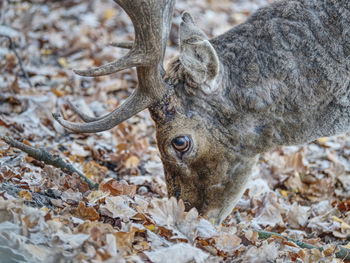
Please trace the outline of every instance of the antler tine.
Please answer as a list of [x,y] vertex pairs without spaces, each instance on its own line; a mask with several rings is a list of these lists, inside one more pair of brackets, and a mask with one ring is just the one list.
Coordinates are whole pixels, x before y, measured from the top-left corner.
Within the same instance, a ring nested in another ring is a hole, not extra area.
[[94,77],[112,74],[125,69],[136,66],[141,66],[146,64],[145,62],[134,54],[131,54],[134,52],[129,52],[129,53],[120,59],[109,63],[99,67],[91,68],[82,70],[74,69],[73,71],[77,74],[83,76]]
[[[83,121],[88,123],[91,122],[95,122],[102,119],[107,118],[112,114],[114,114],[114,111],[111,112],[105,115],[98,117],[92,117],[88,115],[83,112],[75,105],[70,101],[67,101],[67,102],[70,107]],[[60,115],[55,115],[58,116]]]
[[[175,0],[163,0],[159,1],[155,0],[113,0],[122,7],[132,20],[135,31],[135,42],[128,54],[116,61],[114,61],[102,66],[83,70],[74,70],[75,73],[84,76],[91,76],[93,77],[107,75],[135,66],[151,66],[159,63],[160,60],[163,59],[167,39],[169,34],[171,18],[173,11]],[[130,48],[130,43],[127,47]]]
[[75,105],[70,101],[68,101],[68,103],[70,107],[80,118],[86,122],[90,122],[97,121],[106,117],[107,117],[108,114],[104,116],[96,117],[92,117],[84,113]]
[[134,43],[132,42],[110,42],[109,45],[115,47],[126,49],[130,49],[132,48]]
[[74,70],[77,74],[85,76],[100,76],[114,73],[127,68],[136,66],[139,83],[133,94],[117,109],[103,117],[93,118],[81,112],[74,105],[72,108],[82,119],[89,123],[74,123],[64,120],[61,115],[57,114],[52,115],[64,127],[75,132],[85,132],[90,133],[102,131],[110,129],[144,109],[148,107],[157,100],[162,98],[166,92],[166,88],[162,79],[162,75],[164,71],[162,66],[164,54],[169,33],[175,0],[113,0],[117,3],[124,9],[131,19],[135,30],[135,40],[129,52],[119,60],[112,62],[100,67],[83,70]]
[[74,132],[81,133],[81,132],[88,133],[94,133],[104,131],[113,128],[113,127],[131,117],[129,112],[138,112],[146,108],[150,102],[150,98],[146,97],[142,98],[139,103],[135,103],[135,98],[140,98],[140,95],[136,89],[133,94],[119,107],[110,113],[109,113],[107,117],[100,119],[96,121],[85,123],[74,123],[64,120],[61,114],[53,114],[53,117],[64,127]]

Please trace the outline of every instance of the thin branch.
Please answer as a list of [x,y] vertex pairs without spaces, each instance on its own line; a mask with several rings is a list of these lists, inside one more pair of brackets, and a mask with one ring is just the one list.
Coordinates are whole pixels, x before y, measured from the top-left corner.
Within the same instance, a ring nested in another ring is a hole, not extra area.
[[26,71],[23,66],[23,64],[21,58],[18,53],[12,40],[10,36],[2,34],[0,34],[0,37],[4,37],[8,39],[9,41],[9,46],[10,50],[12,50],[17,58],[20,68],[27,82],[32,89],[33,87],[33,86]]
[[[259,236],[259,239],[266,239],[271,237],[272,236],[277,236],[285,238],[286,240],[295,244],[301,248],[312,249],[319,249],[317,250],[321,251],[325,250],[321,247],[318,247],[307,243],[287,237],[278,233],[271,232],[260,230],[253,229],[253,231],[257,232]],[[350,259],[350,250],[339,245],[336,245],[336,250],[340,250],[339,251],[335,253],[336,258],[342,258],[340,259],[345,260],[349,261]]]
[[37,160],[61,169],[62,171],[71,175],[76,172],[81,178],[83,180],[87,183],[90,189],[98,189],[99,185],[98,184],[93,182],[86,177],[84,173],[75,168],[72,164],[66,162],[61,158],[57,156],[55,156],[49,153],[43,149],[34,148],[26,145],[11,138],[3,135],[2,140],[3,140],[8,144],[25,152],[30,156]]

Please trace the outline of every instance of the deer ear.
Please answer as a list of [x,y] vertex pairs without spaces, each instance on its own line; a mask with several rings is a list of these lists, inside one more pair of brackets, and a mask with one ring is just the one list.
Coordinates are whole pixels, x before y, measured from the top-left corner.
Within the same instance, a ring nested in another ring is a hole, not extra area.
[[185,71],[189,74],[194,81],[199,84],[214,80],[217,75],[219,71],[219,60],[216,52],[204,32],[195,25],[193,20],[189,13],[185,12],[182,16],[182,21],[180,25],[180,54],[179,58],[181,63],[184,67]]

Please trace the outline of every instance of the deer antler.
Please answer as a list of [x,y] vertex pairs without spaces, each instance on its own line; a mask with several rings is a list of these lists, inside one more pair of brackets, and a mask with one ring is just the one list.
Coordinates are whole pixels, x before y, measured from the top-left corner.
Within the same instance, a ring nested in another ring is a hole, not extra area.
[[[115,61],[99,67],[83,70],[74,70],[74,72],[80,75],[93,77],[111,74],[128,68],[136,66],[139,84],[131,96],[119,107],[105,116],[97,118],[92,118],[81,112],[75,107],[71,108],[88,123],[74,123],[64,120],[60,114],[53,114],[53,117],[64,127],[75,132],[85,132],[89,133],[98,132],[110,129],[144,109],[163,97],[166,93],[166,89],[162,79],[164,73],[163,64],[162,66],[167,41],[169,33],[175,0],[113,0],[117,3],[124,9],[131,19],[135,30],[135,40],[129,52],[119,60]],[[126,46],[130,47],[130,43]]]

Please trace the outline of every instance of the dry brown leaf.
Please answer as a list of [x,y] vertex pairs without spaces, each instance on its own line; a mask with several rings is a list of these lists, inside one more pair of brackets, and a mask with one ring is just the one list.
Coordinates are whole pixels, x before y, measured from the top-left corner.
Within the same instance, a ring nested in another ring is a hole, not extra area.
[[25,190],[21,190],[18,194],[20,198],[24,199],[22,200],[30,201],[32,200],[32,196],[31,193]]
[[123,251],[129,253],[131,253],[134,240],[135,236],[135,232],[136,233],[139,231],[143,232],[143,231],[133,226],[129,232],[123,232],[121,231],[114,234],[115,235],[117,244],[118,250]]
[[95,191],[91,191],[87,197],[87,198],[89,202],[89,203],[93,204],[99,201],[104,199],[105,198],[110,195],[110,193],[105,191],[97,190]]
[[87,177],[91,179],[93,177],[97,178],[104,175],[106,172],[107,174],[107,168],[103,166],[100,165],[94,161],[89,161],[91,162],[85,162],[83,166],[83,171]]
[[257,232],[250,229],[245,232],[245,236],[248,240],[254,244],[256,244],[256,242],[257,242],[259,238],[259,234]]
[[110,196],[106,197],[105,202],[106,203],[104,206],[100,206],[100,211],[104,213],[113,218],[120,218],[124,221],[126,222],[130,221],[131,218],[137,214],[137,212],[129,206],[130,204],[130,199],[126,196]]
[[171,229],[167,229],[167,228],[162,226],[158,226],[158,230],[160,235],[164,237],[168,240],[170,240],[171,239],[173,235],[173,231]]
[[333,244],[331,245],[329,245],[324,248],[323,253],[326,257],[329,257],[335,254],[337,250],[337,245]]
[[108,192],[113,196],[126,195],[132,197],[136,194],[136,185],[134,185],[122,184],[115,180],[110,180],[106,182],[101,184],[100,183],[99,189],[104,192]]
[[225,252],[231,252],[231,253],[241,244],[242,240],[236,235],[232,233],[221,233],[219,236],[214,238],[215,240],[217,249],[218,249]]
[[129,157],[128,157],[127,161],[126,159],[124,166],[125,164],[125,167],[130,169],[132,168],[136,168],[138,166],[139,162],[139,158],[137,156],[133,155]]
[[80,202],[78,207],[77,208],[74,212],[73,215],[79,218],[86,220],[95,221],[99,220],[100,217],[96,210],[92,207],[86,207],[85,203],[84,202]]

